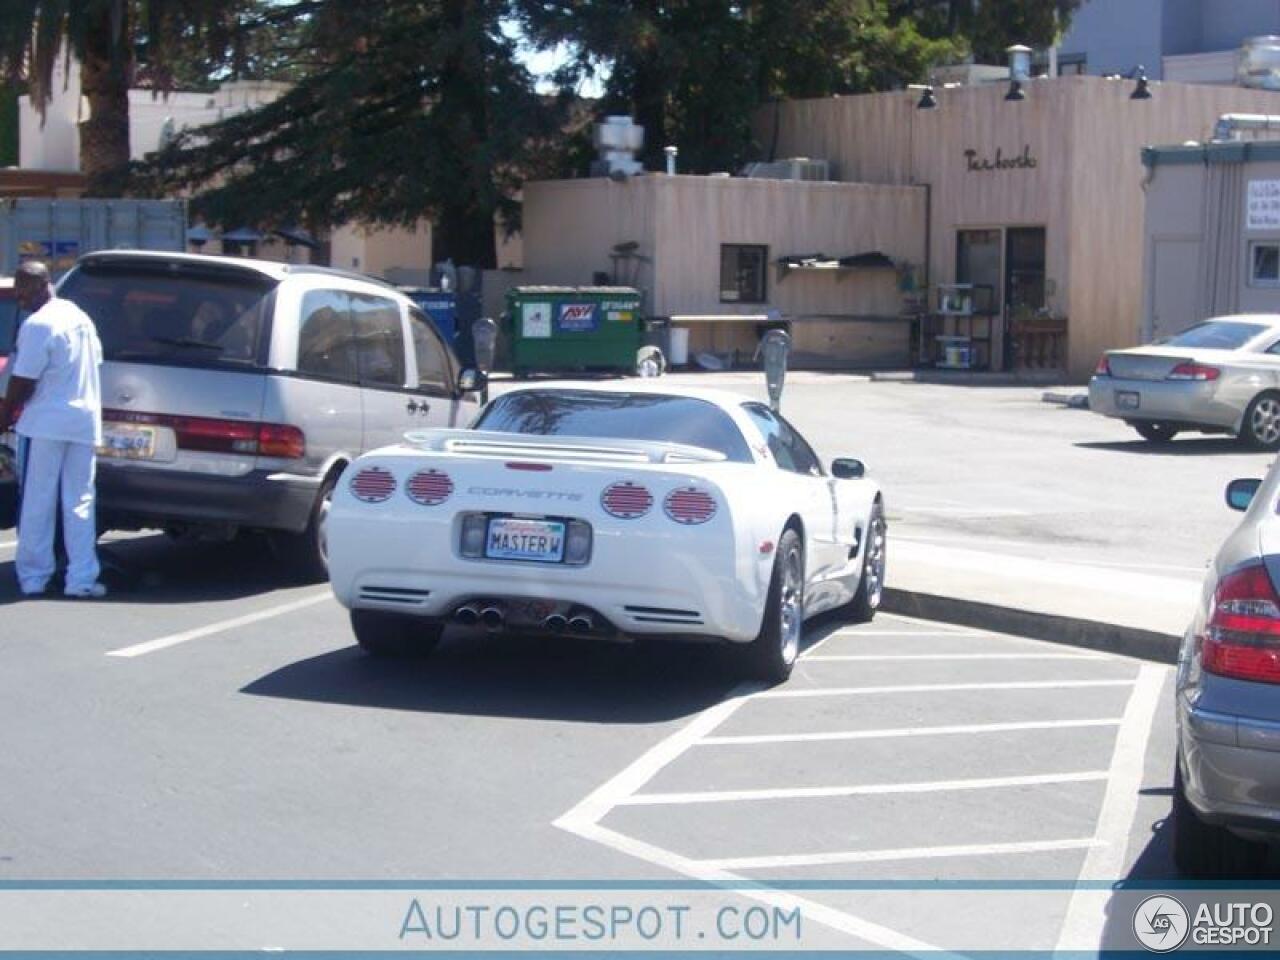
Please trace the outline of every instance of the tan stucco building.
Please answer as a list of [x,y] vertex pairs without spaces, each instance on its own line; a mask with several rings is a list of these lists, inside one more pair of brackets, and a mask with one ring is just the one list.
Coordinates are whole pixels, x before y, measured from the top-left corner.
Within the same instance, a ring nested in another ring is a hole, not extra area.
[[[996,369],[1050,364],[1085,379],[1103,350],[1137,343],[1143,315],[1144,146],[1207,139],[1221,113],[1280,113],[1280,96],[1266,91],[1172,83],[1153,84],[1151,99],[1133,99],[1134,82],[1073,75],[1028,82],[1021,101],[1008,101],[1006,83],[938,89],[934,109],[921,109],[919,90],[779,103],[760,111],[756,136],[773,156],[825,160],[828,182],[647,174],[618,183],[603,179],[532,183],[525,186],[523,282],[585,283],[601,279],[636,284],[647,291],[649,313],[662,316],[717,314],[780,315],[792,322],[798,352],[850,367],[931,360],[937,335],[962,334],[975,339],[974,362]],[[768,265],[764,282],[748,284],[750,296],[726,297],[726,276],[745,254]],[[973,284],[968,304],[978,317],[938,317],[948,283]],[[894,268],[840,267],[840,260],[876,250],[890,259]],[[779,261],[818,253],[830,269],[786,269]],[[621,244],[632,256],[615,257]]]

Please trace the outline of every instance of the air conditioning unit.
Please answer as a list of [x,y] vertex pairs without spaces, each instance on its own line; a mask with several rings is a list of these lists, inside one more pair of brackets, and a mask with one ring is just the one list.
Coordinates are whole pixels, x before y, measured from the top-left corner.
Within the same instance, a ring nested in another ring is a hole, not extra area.
[[765,179],[814,181],[819,182],[831,180],[830,164],[827,160],[802,158],[787,158],[770,162],[759,162],[748,164],[743,171],[743,175],[750,178]]

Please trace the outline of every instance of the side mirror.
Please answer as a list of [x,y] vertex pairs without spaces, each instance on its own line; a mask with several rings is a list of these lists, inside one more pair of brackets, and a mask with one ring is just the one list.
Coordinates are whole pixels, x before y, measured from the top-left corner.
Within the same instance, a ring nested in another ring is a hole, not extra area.
[[839,458],[832,461],[831,472],[834,477],[841,479],[858,479],[865,476],[865,466],[860,460],[849,458]]
[[488,380],[486,375],[483,371],[473,368],[466,368],[459,375],[457,388],[460,395],[484,390],[487,386]]
[[1225,496],[1227,504],[1231,509],[1239,511],[1246,511],[1249,507],[1261,484],[1261,480],[1253,478],[1242,478],[1231,481],[1227,486]]

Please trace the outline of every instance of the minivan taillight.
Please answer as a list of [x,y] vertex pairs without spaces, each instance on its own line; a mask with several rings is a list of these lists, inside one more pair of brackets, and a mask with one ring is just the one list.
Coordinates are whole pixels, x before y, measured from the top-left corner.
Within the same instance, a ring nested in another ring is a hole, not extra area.
[[1215,592],[1211,616],[1201,643],[1201,662],[1206,672],[1229,678],[1280,684],[1280,601],[1265,566],[1260,562],[1237,568],[1222,578]]
[[306,453],[305,434],[296,426],[250,421],[180,416],[108,409],[103,411],[103,420],[107,421],[164,426],[174,430],[176,446],[181,450],[291,459],[302,459]]

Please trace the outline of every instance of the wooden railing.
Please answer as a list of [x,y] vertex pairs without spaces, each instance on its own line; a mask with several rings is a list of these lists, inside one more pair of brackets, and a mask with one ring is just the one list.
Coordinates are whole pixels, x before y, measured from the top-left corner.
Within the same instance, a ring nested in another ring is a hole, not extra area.
[[1065,318],[1034,318],[1023,321],[1015,319],[1010,327],[1015,369],[1024,370],[1065,370],[1067,355],[1067,322]]

